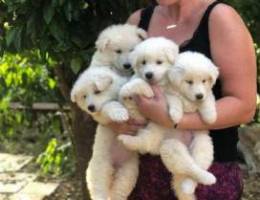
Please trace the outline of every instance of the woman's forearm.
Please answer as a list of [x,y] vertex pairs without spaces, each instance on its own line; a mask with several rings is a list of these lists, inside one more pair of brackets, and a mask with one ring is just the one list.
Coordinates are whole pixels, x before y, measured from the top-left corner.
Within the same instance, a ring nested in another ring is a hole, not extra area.
[[190,129],[197,130],[216,129],[220,129],[229,127],[237,125],[244,123],[248,123],[253,118],[255,110],[255,107],[246,105],[240,100],[234,97],[224,97],[216,102],[217,114],[217,119],[215,123],[211,124],[206,124],[202,119],[198,113],[196,113],[184,114],[183,118],[182,119],[179,123],[177,127],[179,129]]

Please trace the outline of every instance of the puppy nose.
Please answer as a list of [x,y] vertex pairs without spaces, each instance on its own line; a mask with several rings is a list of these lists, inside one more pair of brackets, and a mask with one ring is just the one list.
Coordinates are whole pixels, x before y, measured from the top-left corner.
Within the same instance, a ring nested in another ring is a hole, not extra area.
[[151,79],[153,78],[153,73],[151,72],[147,72],[145,75],[146,79],[150,80]]
[[203,99],[203,94],[199,93],[201,94],[196,94],[196,99],[199,100]]
[[91,112],[94,112],[95,110],[95,106],[92,104],[88,106],[88,110]]
[[126,63],[122,66],[126,69],[130,69],[131,68],[131,64],[130,63]]

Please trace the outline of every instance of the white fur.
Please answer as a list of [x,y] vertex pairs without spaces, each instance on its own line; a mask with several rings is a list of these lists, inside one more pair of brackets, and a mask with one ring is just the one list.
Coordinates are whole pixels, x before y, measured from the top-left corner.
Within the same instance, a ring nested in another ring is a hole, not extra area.
[[[178,130],[171,129],[167,129],[151,122],[145,129],[140,130],[136,136],[121,135],[117,138],[129,149],[138,151],[142,153],[150,153],[160,155],[168,170],[176,176],[176,181],[173,181],[173,186],[179,199],[183,200],[191,199],[195,199],[194,192],[197,182],[208,185],[215,183],[216,179],[211,173],[206,171],[213,159],[213,150],[212,143],[206,131],[193,134],[194,138],[190,146],[191,154],[183,139],[184,133]],[[131,55],[133,62],[134,69],[137,75],[134,79],[122,87],[120,93],[121,99],[126,99],[136,94],[150,97],[152,93],[151,89],[148,83],[160,85],[163,90],[169,105],[169,112],[175,123],[178,123],[182,117],[183,113],[188,111],[187,108],[193,108],[193,102],[184,105],[181,96],[178,90],[173,89],[168,80],[168,76],[169,71],[174,70],[176,66],[173,66],[176,60],[178,64],[182,63],[183,55],[179,59],[177,46],[169,40],[162,38],[150,38],[136,46],[135,50]],[[210,90],[217,75],[215,72],[214,80],[207,91],[204,87],[194,87],[194,93],[198,91],[203,93],[206,97],[206,93]],[[214,112],[215,104],[207,104],[201,113],[202,115],[209,110]],[[194,65],[197,61],[188,56],[184,59],[188,59]],[[146,73],[153,73],[152,78],[147,78]],[[209,118],[208,122],[214,122],[213,117]],[[200,151],[201,146],[208,150]],[[213,94],[209,99],[214,101]],[[129,101],[124,104],[128,108]],[[134,109],[132,101],[130,109]],[[207,110],[206,106],[214,106]],[[195,108],[187,112],[195,112]],[[208,65],[208,62],[198,64]],[[207,75],[212,74],[209,69]],[[171,81],[174,79],[170,75]],[[159,65],[158,60],[162,61]],[[202,60],[207,59],[204,56]],[[200,67],[196,70],[200,71]],[[176,74],[171,73],[172,76]]]
[[107,66],[114,70],[118,73],[122,75],[127,76],[131,75],[132,71],[131,64],[129,60],[129,54],[134,48],[137,44],[144,40],[147,36],[145,30],[141,29],[136,26],[128,24],[120,24],[118,25],[114,25],[110,26],[105,29],[100,33],[96,42],[96,46],[97,50],[94,55],[91,62],[90,67]]
[[[87,184],[92,200],[126,200],[128,196],[131,192],[135,185],[138,174],[138,157],[137,153],[127,150],[117,139],[117,134],[107,127],[106,124],[111,121],[123,122],[129,118],[128,113],[124,106],[117,101],[119,88],[127,81],[127,78],[120,76],[109,68],[105,67],[92,67],[83,72],[82,74],[75,83],[71,92],[71,100],[76,103],[77,103],[80,108],[90,114],[99,124],[96,131],[95,139],[93,149],[93,153],[87,169]],[[119,159],[114,159],[112,151],[115,146],[119,152],[120,150],[123,155],[120,159],[120,162],[114,162]],[[91,109],[89,111],[89,106],[95,107],[95,110]]]

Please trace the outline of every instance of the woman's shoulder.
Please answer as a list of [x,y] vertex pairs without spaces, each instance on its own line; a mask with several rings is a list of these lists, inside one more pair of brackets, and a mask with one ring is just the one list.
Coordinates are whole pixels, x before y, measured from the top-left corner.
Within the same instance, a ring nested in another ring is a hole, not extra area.
[[134,25],[138,25],[140,20],[141,14],[142,9],[138,9],[140,10],[137,10],[130,15],[127,21],[127,23]]
[[209,22],[209,23],[213,30],[214,29],[218,29],[227,30],[241,27],[239,28],[245,27],[245,25],[242,19],[236,10],[232,7],[226,4],[222,3],[220,3],[213,9],[210,15]]

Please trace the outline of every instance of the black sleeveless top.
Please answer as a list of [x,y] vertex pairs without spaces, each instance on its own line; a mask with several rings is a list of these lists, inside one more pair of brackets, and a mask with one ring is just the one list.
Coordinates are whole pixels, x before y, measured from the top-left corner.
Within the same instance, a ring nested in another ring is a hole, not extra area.
[[[237,153],[238,131],[237,133],[238,125],[233,127],[225,128],[226,129],[212,130],[209,132],[213,140],[214,148],[214,160],[219,162],[223,162],[234,161],[237,159]],[[180,52],[189,51],[194,51],[199,52],[205,55],[211,59],[210,42],[209,38],[209,34],[208,23],[210,14],[212,10],[216,5],[220,3],[218,0],[209,5],[204,14],[192,38],[185,44],[180,46]],[[142,10],[141,15],[140,21],[138,26],[143,29],[147,31],[149,26],[150,20],[154,11],[155,5],[151,5],[146,8]],[[220,80],[218,79],[213,89],[214,94],[217,100],[222,97],[221,84]]]

